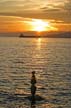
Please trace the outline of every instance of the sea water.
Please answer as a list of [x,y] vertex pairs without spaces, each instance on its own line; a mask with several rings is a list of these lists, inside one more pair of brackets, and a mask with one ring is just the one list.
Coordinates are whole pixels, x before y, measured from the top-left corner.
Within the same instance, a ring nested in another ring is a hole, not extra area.
[[[59,38],[28,38],[10,37],[0,37],[0,108],[71,108],[71,39]],[[37,82],[36,87],[37,85],[37,90],[36,94],[44,98],[42,101],[37,101],[36,99],[36,102],[34,106],[32,106],[30,101],[27,99],[24,98],[30,95],[30,91],[31,83],[30,85],[31,76],[31,72],[34,71],[36,72],[36,78]]]

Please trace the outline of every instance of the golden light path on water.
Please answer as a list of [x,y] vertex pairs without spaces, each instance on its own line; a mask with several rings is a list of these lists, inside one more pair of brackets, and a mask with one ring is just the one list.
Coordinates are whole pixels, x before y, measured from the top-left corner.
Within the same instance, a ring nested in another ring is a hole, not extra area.
[[[45,42],[45,39],[41,38],[37,38],[36,40],[34,39],[32,39],[33,43],[34,41],[36,45],[36,49],[38,53],[35,53],[35,56],[33,53],[32,57],[33,59],[38,58],[36,59],[44,58],[44,55],[42,53],[42,42]],[[50,104],[46,103],[41,105],[40,104],[36,104],[32,105],[30,102],[31,106],[31,107],[28,108],[45,108],[44,107],[48,108],[52,108],[53,106],[53,104],[48,103]],[[15,93],[22,94],[26,93],[25,94],[27,93],[25,92],[21,89],[17,89],[16,88]],[[38,74],[36,75],[37,79],[44,79],[39,77],[41,77],[40,74]],[[43,85],[39,84],[41,85],[36,84],[37,88],[39,88]],[[35,65],[36,63],[38,65],[41,61],[39,60],[40,61],[35,61]],[[39,96],[42,96],[42,94],[38,93]],[[23,104],[22,106],[21,104],[21,108],[24,108]],[[44,61],[42,60],[43,61],[41,62],[45,65]],[[29,94],[28,92],[27,94]],[[33,63],[34,65],[34,62]],[[30,75],[30,77],[31,77],[31,76]],[[43,107],[41,107],[41,106],[42,106]]]
[[40,38],[38,38],[37,43],[37,47],[40,51],[41,45],[41,43],[42,39]]

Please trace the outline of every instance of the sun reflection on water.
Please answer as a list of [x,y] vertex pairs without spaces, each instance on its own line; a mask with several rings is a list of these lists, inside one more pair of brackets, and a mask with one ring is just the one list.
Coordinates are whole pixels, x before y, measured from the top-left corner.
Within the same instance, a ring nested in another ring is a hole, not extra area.
[[37,43],[37,47],[40,51],[41,45],[41,43],[42,39],[40,38],[38,38]]

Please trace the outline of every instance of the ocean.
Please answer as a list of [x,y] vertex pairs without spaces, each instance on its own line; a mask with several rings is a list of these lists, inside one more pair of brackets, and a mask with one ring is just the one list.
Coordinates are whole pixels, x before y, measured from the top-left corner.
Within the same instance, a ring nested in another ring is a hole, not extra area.
[[[71,39],[69,38],[28,38],[10,37],[0,37],[0,108],[71,108]],[[30,96],[30,91],[31,83],[30,85],[31,76],[31,72],[33,71],[37,72],[35,73],[37,82],[36,85],[37,89],[36,94],[44,99],[38,100],[37,99],[34,105],[32,105],[31,101],[28,100],[28,98],[24,98]]]

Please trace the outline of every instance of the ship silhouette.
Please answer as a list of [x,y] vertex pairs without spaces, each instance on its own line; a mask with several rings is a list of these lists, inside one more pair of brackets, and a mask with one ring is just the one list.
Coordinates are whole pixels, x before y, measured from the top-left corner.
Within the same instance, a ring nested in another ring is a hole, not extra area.
[[22,32],[19,37],[22,38],[41,38],[46,36],[38,35],[40,36],[34,35],[24,35]]
[[50,33],[43,34],[43,33],[40,35],[31,35],[33,34],[29,35],[26,35],[22,33],[19,35],[19,37],[24,38],[71,38],[71,32],[48,32]]
[[25,36],[21,33],[19,37],[23,37]]

